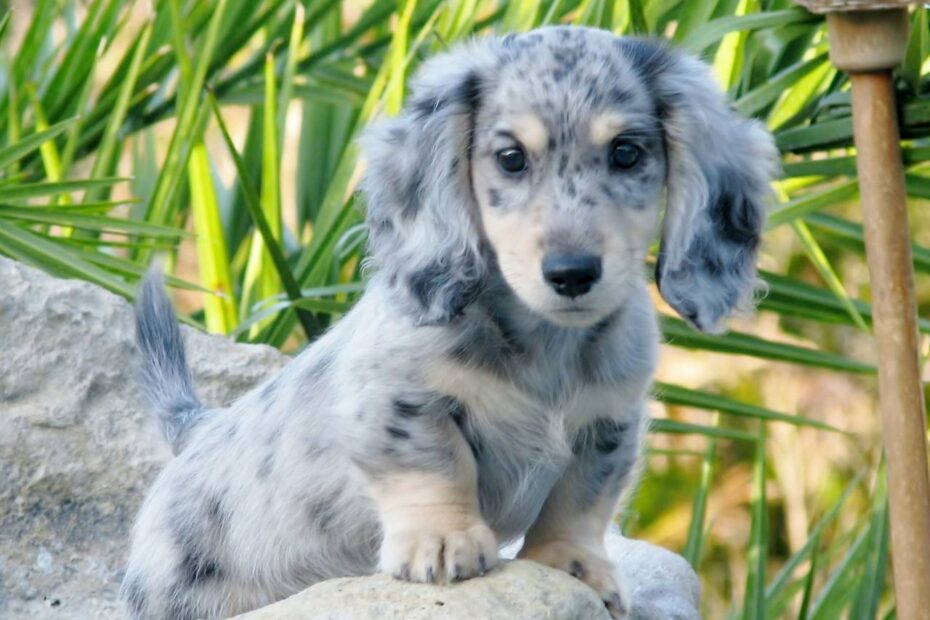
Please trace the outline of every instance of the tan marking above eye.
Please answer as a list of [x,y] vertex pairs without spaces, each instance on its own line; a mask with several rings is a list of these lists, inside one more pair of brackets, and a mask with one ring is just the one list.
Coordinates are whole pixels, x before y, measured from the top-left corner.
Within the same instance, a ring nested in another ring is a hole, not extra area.
[[624,114],[615,111],[611,111],[594,116],[589,124],[589,136],[593,144],[599,146],[607,145],[617,134],[622,132],[628,124],[628,120]]
[[549,133],[544,123],[536,116],[532,114],[525,114],[516,118],[512,123],[513,132],[515,136],[528,150],[539,153],[543,152],[546,147],[548,141]]

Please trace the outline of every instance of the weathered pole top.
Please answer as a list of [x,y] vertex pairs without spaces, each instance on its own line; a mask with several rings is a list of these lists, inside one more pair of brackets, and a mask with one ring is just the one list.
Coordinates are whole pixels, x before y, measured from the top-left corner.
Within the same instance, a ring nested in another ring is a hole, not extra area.
[[814,13],[827,13],[828,35],[831,62],[839,69],[848,73],[858,73],[890,70],[900,65],[904,56],[907,43],[909,25],[907,7],[914,0],[794,0]]
[[842,12],[857,11],[869,11],[902,8],[910,4],[916,4],[916,0],[796,0],[796,3],[802,5],[810,11],[816,13]]

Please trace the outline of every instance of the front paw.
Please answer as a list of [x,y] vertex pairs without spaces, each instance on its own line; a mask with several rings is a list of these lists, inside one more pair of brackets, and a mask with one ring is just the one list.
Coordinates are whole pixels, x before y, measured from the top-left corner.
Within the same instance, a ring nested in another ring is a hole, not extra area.
[[496,539],[492,531],[482,523],[465,529],[446,531],[433,531],[425,529],[409,529],[387,534],[382,544],[380,559],[380,569],[401,580],[428,583],[443,583],[467,579],[484,573],[498,564]]
[[616,620],[627,620],[630,616],[631,598],[623,580],[618,574],[602,548],[589,548],[566,542],[555,541],[547,543],[532,545],[521,550],[517,557],[530,560],[562,570],[583,581],[599,594],[612,618]]

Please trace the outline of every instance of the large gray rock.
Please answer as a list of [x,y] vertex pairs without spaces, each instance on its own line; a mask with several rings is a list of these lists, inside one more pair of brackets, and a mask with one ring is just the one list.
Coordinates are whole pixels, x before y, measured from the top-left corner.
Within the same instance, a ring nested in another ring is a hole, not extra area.
[[[125,617],[115,600],[128,543],[129,528],[145,491],[170,454],[153,425],[135,387],[136,360],[131,309],[124,300],[88,283],[57,279],[0,257],[0,618],[80,618]],[[271,347],[237,345],[228,340],[184,328],[198,390],[206,403],[226,403],[287,362],[285,357]]]
[[683,557],[668,550],[642,541],[624,538],[616,530],[608,533],[605,543],[608,555],[629,584],[633,603],[632,616],[634,620],[698,620],[700,604],[700,582],[690,565]]
[[[568,574],[530,562],[517,560],[508,562],[481,578],[446,586],[404,583],[383,574],[371,577],[336,579],[318,584],[285,600],[237,618],[243,620],[467,620],[477,619],[516,620],[609,620],[609,616],[595,592]],[[633,603],[632,620],[699,620],[699,585],[696,575],[681,556],[645,542],[627,539],[612,530],[606,540],[608,552],[630,587]],[[501,550],[504,557],[512,558],[520,547],[518,542]]]
[[551,569],[529,561],[512,561],[482,577],[447,586],[400,582],[387,575],[358,578],[336,579],[320,583],[294,596],[251,613],[238,616],[239,620],[474,620],[481,619],[514,620],[609,620],[609,616],[595,592],[564,572]]
[[[134,384],[137,361],[133,341],[131,308],[121,299],[91,284],[57,279],[0,257],[0,618],[121,618],[125,615],[116,599],[132,520],[146,489],[170,454],[153,425]],[[605,617],[597,597],[581,583],[560,572],[519,561],[486,577],[445,589],[399,583],[382,576],[328,581],[257,613],[256,618],[360,619],[369,618],[506,618],[591,619]],[[691,620],[698,617],[698,580],[685,561],[671,552],[612,533],[608,538],[608,551],[626,576],[633,593],[635,620]],[[205,403],[226,404],[286,363],[287,358],[270,347],[241,345],[185,328],[188,352],[198,390]],[[286,607],[291,615],[277,614]]]

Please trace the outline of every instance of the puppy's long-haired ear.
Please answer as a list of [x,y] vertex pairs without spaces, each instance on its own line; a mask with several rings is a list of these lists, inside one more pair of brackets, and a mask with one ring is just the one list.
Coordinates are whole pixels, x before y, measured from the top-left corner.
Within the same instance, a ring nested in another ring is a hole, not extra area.
[[412,82],[407,105],[398,117],[373,124],[361,139],[368,166],[361,186],[368,202],[369,248],[372,262],[399,290],[420,324],[444,323],[459,315],[478,292],[487,272],[477,220],[478,212],[471,186],[469,169],[472,132],[483,89],[493,70],[495,39],[491,38],[461,46],[426,62]]
[[681,316],[701,331],[722,331],[721,321],[736,308],[750,305],[757,282],[755,261],[770,194],[770,181],[778,172],[778,154],[771,136],[761,123],[738,116],[726,103],[706,64],[647,41],[621,40],[621,46],[648,88],[653,91],[663,124],[668,161],[667,204],[655,280],[663,297]]

